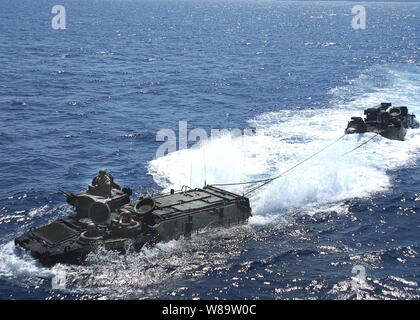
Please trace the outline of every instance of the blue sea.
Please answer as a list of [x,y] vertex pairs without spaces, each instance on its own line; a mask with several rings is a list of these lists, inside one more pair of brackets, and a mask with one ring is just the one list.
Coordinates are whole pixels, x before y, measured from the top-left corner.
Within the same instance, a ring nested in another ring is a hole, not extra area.
[[[116,0],[0,1],[0,299],[419,299],[420,265],[420,160],[420,130],[410,130],[404,143],[377,137],[352,153],[343,155],[370,138],[371,134],[348,136],[284,177],[249,195],[254,216],[244,225],[223,229],[203,230],[189,240],[179,239],[124,255],[98,249],[82,266],[59,264],[47,269],[13,244],[14,237],[73,212],[57,189],[84,190],[100,168],[108,168],[120,184],[132,187],[136,197],[186,185],[198,187],[208,184],[245,181],[270,177],[284,171],[339,138],[351,116],[363,116],[363,110],[384,101],[406,106],[420,117],[420,2],[281,1],[267,0]],[[240,137],[227,133],[156,159],[156,152],[163,142],[155,139],[160,129],[173,130],[178,138],[180,121],[187,121],[188,130],[202,129],[210,135],[211,129],[252,129],[256,134]],[[58,3],[66,8],[66,30],[52,29],[52,7]],[[366,29],[356,30],[352,26],[352,8],[356,3],[366,8]],[[52,278],[65,273],[66,288],[52,289]],[[227,190],[244,193],[249,187],[233,186]]]

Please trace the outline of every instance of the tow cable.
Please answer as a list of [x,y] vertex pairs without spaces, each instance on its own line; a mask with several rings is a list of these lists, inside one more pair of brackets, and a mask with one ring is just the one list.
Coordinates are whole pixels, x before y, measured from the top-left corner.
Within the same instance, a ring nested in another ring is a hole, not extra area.
[[[243,194],[245,196],[250,194],[270,183],[275,180],[280,178],[286,175],[295,169],[324,151],[334,145],[345,137],[348,134],[345,134],[340,137],[334,141],[318,151],[307,158],[306,158],[287,170],[276,176],[270,178],[264,179],[255,180],[243,182],[226,183],[210,184],[215,187],[222,186],[234,186],[241,185],[256,184],[261,183],[261,185],[255,187],[248,191]],[[353,149],[341,155],[342,156],[348,155],[371,141],[380,134],[376,133],[375,135],[359,145]]]

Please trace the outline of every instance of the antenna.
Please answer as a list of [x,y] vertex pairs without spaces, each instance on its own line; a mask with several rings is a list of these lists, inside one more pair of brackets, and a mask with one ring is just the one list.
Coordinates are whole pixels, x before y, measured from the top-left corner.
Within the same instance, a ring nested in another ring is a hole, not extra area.
[[206,157],[205,148],[203,145],[203,149],[204,165],[204,186],[205,188],[207,186],[206,179],[207,181],[206,176]]
[[193,166],[192,161],[191,159],[190,164],[190,184],[189,185],[191,189],[192,186],[192,164]]
[[[246,159],[245,156],[245,152],[244,148],[245,144],[244,141],[245,137],[243,134],[241,138],[242,155],[242,176],[245,176],[245,163]],[[245,191],[245,185],[242,185],[242,195],[244,195]]]

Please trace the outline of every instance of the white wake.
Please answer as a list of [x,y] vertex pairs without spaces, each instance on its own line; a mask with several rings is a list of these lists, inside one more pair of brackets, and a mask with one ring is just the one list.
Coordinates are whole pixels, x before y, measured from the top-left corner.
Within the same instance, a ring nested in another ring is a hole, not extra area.
[[[235,137],[228,135],[210,141],[196,148],[181,150],[149,162],[149,172],[158,184],[165,188],[180,188],[183,184],[202,188],[205,178],[208,184],[246,181],[274,176],[286,170],[319,150],[341,136],[351,116],[362,116],[365,108],[374,106],[382,102],[391,102],[395,105],[407,105],[410,111],[420,116],[420,68],[415,66],[402,67],[377,67],[345,86],[331,90],[331,103],[324,109],[295,111],[292,107],[276,112],[264,113],[249,121],[250,125],[256,128],[257,135],[253,136]],[[344,154],[372,136],[372,134],[346,136],[343,140],[282,178],[275,181],[251,195],[251,202],[255,215],[266,215],[280,212],[291,208],[336,202],[356,197],[367,197],[373,193],[383,191],[390,187],[390,181],[386,171],[402,166],[408,166],[417,159],[420,143],[419,130],[410,130],[405,141],[391,141],[378,136],[365,146],[346,156]],[[247,189],[242,186],[234,186],[227,189],[241,193]],[[381,85],[376,84],[379,76],[383,78]]]

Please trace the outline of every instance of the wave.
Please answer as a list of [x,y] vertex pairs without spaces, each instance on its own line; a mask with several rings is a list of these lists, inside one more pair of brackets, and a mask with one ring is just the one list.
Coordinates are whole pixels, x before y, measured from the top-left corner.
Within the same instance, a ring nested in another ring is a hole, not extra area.
[[51,275],[51,272],[46,268],[41,267],[29,254],[27,254],[15,246],[14,241],[9,242],[1,245],[0,252],[0,273],[1,277],[12,279],[21,279],[22,277],[26,277],[29,279],[43,278]]
[[[229,134],[208,141],[197,148],[181,150],[149,162],[149,172],[162,188],[180,188],[183,184],[201,188],[205,180],[209,184],[247,181],[275,176],[293,166],[341,136],[351,116],[362,115],[364,109],[386,101],[398,105],[407,105],[410,111],[420,115],[420,67],[413,65],[407,66],[377,66],[364,73],[357,79],[349,81],[348,85],[330,90],[330,104],[323,109],[314,110],[310,109],[296,110],[290,107],[277,112],[264,113],[248,121],[258,132],[253,136],[235,137]],[[346,156],[344,154],[372,136],[372,134],[346,136],[343,140],[282,178],[275,181],[251,195],[251,203],[255,214],[262,216],[271,215],[293,208],[321,205],[357,197],[368,197],[374,193],[384,191],[391,187],[391,183],[388,171],[414,163],[418,155],[420,144],[419,130],[410,130],[405,141],[393,141],[378,137],[364,147]],[[228,187],[228,189],[240,193],[247,190],[242,186]]]

